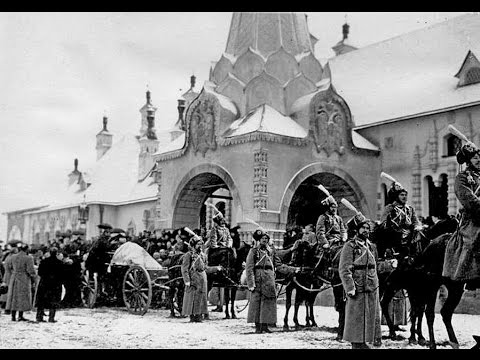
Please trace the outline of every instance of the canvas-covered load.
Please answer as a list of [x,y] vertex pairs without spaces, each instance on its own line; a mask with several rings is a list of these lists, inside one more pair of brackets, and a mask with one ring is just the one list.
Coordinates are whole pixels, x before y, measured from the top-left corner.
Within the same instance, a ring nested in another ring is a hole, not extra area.
[[160,270],[164,269],[147,251],[137,244],[132,242],[126,242],[117,249],[114,254],[111,261],[111,265],[124,265],[128,266],[135,265],[139,265],[143,267],[147,270]]

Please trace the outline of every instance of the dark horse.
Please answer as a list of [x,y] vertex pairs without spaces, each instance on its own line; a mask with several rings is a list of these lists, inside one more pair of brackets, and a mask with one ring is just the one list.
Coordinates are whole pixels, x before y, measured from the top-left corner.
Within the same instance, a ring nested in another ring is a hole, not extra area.
[[166,265],[168,269],[168,284],[169,288],[168,293],[168,299],[170,310],[170,317],[175,317],[175,309],[181,315],[182,311],[183,299],[185,289],[185,285],[183,279],[181,269],[184,253],[180,253],[169,256],[169,263]]
[[317,253],[317,245],[312,245],[304,241],[299,243],[295,250],[295,262],[289,264],[298,269],[293,272],[288,271],[278,275],[277,277],[286,276],[282,283],[286,286],[286,311],[284,319],[284,330],[289,330],[288,320],[288,316],[291,305],[291,300],[293,289],[296,293],[295,298],[293,321],[297,330],[302,327],[298,321],[298,309],[302,302],[305,302],[306,310],[306,322],[305,327],[315,327],[317,326],[314,316],[313,308],[317,295],[322,291],[332,287],[334,295],[336,312],[339,312],[339,322],[337,339],[341,339],[343,335],[345,312],[345,304],[343,290],[338,272],[339,255],[341,251],[342,246],[336,246],[325,251],[321,260],[314,255]]
[[[235,305],[235,301],[237,290],[240,285],[240,278],[243,268],[242,264],[245,260],[250,246],[246,245],[236,251],[232,248],[222,247],[211,248],[208,250],[207,285],[207,291],[209,292],[214,287],[224,288],[225,318],[228,319],[232,318],[236,320]],[[230,313],[229,310],[229,303],[230,305]]]
[[441,312],[452,346],[458,345],[451,323],[452,315],[462,296],[464,283],[455,282],[442,277],[443,264],[446,244],[452,233],[456,230],[458,223],[455,218],[447,218],[434,225],[426,234],[418,233],[416,238],[398,260],[398,266],[384,278],[381,302],[381,307],[389,328],[389,338],[397,339],[395,328],[388,312],[388,305],[397,291],[403,288],[407,291],[411,306],[410,315],[410,343],[417,343],[417,335],[419,344],[425,345],[426,341],[422,333],[422,318],[424,313],[426,314],[430,338],[430,348],[436,348],[433,331],[434,311],[438,291],[441,285],[446,285],[448,292],[448,297],[442,308]]

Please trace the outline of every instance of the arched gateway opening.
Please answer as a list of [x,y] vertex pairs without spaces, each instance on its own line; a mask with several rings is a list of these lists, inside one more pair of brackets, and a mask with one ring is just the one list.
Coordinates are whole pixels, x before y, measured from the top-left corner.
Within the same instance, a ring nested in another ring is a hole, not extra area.
[[231,177],[225,170],[219,167],[206,166],[201,166],[194,169],[187,174],[178,186],[177,191],[173,199],[173,204],[174,209],[172,223],[172,227],[175,229],[186,226],[192,229],[203,227],[208,229],[211,225],[213,213],[210,207],[205,206],[206,201],[216,204],[216,206],[233,226],[236,224],[236,213],[240,208],[239,206],[240,202],[238,193]]
[[[343,179],[335,174],[327,173],[318,173],[307,178],[299,185],[294,194],[290,203],[287,220],[287,228],[298,226],[304,226],[308,224],[315,224],[320,214],[324,211],[324,207],[320,202],[327,197],[322,191],[318,189],[317,185],[322,184],[338,202],[343,198],[351,202],[360,212],[362,208],[360,200],[350,185]],[[339,203],[338,213],[345,221],[349,219],[353,215],[352,211]]]

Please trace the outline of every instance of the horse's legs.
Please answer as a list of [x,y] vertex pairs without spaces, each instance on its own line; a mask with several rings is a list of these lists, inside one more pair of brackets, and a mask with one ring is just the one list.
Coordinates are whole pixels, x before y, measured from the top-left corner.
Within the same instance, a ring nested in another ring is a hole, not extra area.
[[410,332],[409,343],[411,344],[415,344],[417,343],[416,334],[416,329],[417,321],[419,321],[419,305],[417,300],[410,292],[409,294],[411,307],[410,310],[410,323],[411,321]]
[[232,287],[230,290],[230,294],[231,310],[231,315],[232,319],[236,319],[237,318],[235,312],[235,301],[236,297],[237,289],[236,287]]
[[460,282],[448,281],[446,284],[448,292],[448,296],[441,310],[441,314],[448,333],[450,344],[453,348],[458,348],[458,341],[455,334],[451,321],[455,308],[457,307],[462,297],[464,291],[463,289],[464,283]]
[[168,291],[168,295],[170,308],[170,317],[175,317],[175,310],[174,301],[175,293],[177,290],[177,288],[173,286],[171,286]]
[[298,311],[300,306],[303,301],[303,295],[302,290],[301,290],[297,288],[296,291],[294,306],[294,315],[293,319],[295,326],[296,329],[299,329],[301,327],[298,321]]
[[317,292],[313,292],[308,295],[309,299],[310,317],[311,326],[313,327],[317,327],[318,326],[315,320],[314,309],[314,305],[316,297],[318,293]]
[[333,292],[335,304],[335,308],[338,313],[338,324],[337,335],[336,339],[340,341],[343,337],[344,328],[345,322],[345,305],[346,303],[344,299],[344,292],[343,287],[340,282],[340,286],[334,286],[333,288]]
[[429,345],[430,349],[436,349],[436,343],[434,334],[434,330],[433,325],[434,327],[435,311],[435,305],[439,286],[434,286],[436,287],[431,287],[428,291],[426,302],[426,306],[425,313],[427,321],[429,336]]
[[284,327],[283,325],[284,330],[289,330],[288,320],[288,316],[291,305],[291,297],[292,295],[293,287],[289,285],[289,286],[286,287],[286,304],[285,302],[286,309],[284,319]]
[[230,319],[230,316],[228,307],[230,300],[230,288],[226,287],[224,289],[224,294],[225,312],[225,319]]

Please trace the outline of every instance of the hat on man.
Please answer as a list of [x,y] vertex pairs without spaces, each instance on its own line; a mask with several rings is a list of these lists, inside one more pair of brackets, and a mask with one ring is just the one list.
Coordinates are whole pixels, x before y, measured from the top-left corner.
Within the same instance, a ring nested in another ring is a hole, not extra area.
[[85,235],[85,230],[81,229],[82,230],[74,230],[72,233],[72,235]]
[[465,144],[464,144],[456,154],[456,158],[458,163],[461,164],[468,162],[478,153],[480,153],[480,149],[475,146],[475,144],[469,142]]
[[106,223],[102,223],[96,226],[100,229],[111,230],[113,228],[110,224]]
[[321,201],[322,205],[327,206],[329,207],[333,205],[337,205],[338,207],[338,203],[337,202],[331,194]]
[[259,241],[263,236],[267,236],[268,239],[270,239],[269,235],[267,233],[260,229],[258,229],[252,234],[252,238],[253,236],[254,240]]
[[370,224],[370,220],[365,217],[362,213],[358,213],[349,220],[346,225],[349,230],[352,231],[356,231],[362,227],[365,223]]

